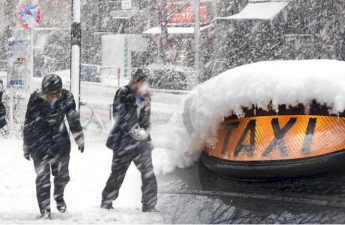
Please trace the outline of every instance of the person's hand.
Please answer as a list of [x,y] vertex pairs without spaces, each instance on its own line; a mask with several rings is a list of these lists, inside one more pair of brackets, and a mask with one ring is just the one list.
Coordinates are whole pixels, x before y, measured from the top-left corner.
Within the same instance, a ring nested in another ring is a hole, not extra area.
[[28,153],[24,153],[24,158],[29,161],[32,160],[30,158],[30,154]]
[[136,140],[140,140],[139,131],[138,129],[133,128],[129,131],[128,135],[129,133],[130,137],[131,137]]
[[84,152],[84,148],[85,148],[84,144],[80,144],[78,147],[78,151],[79,149],[82,154]]
[[148,135],[146,131],[145,130],[141,128],[137,128],[137,129],[132,128],[130,132],[129,133],[130,136],[134,139],[140,141],[147,139]]
[[139,138],[140,140],[144,140],[148,138],[148,136],[147,132],[143,129],[142,129],[137,133],[139,134]]

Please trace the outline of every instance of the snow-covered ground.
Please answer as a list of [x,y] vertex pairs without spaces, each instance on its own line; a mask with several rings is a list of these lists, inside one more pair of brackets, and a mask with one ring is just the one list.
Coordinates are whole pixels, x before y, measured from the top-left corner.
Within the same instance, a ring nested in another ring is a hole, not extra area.
[[[101,198],[101,192],[110,173],[112,154],[110,150],[105,147],[104,143],[93,143],[87,142],[85,152],[82,154],[78,151],[76,145],[73,145],[71,154],[70,171],[71,180],[66,188],[65,195],[65,199],[68,206],[68,212],[65,214],[60,214],[56,209],[54,200],[51,203],[53,220],[49,223],[86,223],[90,224],[95,223],[163,223],[163,216],[159,214],[149,214],[141,213],[141,181],[140,174],[137,170],[134,165],[131,165],[122,188],[120,196],[114,204],[115,211],[107,211],[99,209]],[[36,221],[39,214],[36,198],[35,187],[35,175],[33,163],[25,160],[22,154],[22,140],[13,140],[0,139],[1,143],[0,154],[2,155],[0,159],[0,191],[1,195],[0,208],[0,223],[45,223],[48,221]]]

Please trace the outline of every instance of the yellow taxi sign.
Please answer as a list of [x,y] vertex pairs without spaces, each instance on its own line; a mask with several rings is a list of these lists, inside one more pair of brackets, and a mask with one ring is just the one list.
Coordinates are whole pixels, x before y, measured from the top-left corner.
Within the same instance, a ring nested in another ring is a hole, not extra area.
[[231,161],[267,161],[278,160],[299,159],[322,155],[338,151],[345,149],[345,118],[341,118],[329,116],[290,115],[288,116],[267,116],[249,117],[240,119],[225,121],[218,133],[218,141],[214,149],[210,147],[206,147],[205,152],[212,156]]

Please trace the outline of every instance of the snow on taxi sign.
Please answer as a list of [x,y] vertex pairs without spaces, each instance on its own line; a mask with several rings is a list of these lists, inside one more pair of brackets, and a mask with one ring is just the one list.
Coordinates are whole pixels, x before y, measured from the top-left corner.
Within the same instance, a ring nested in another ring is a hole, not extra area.
[[41,15],[41,10],[39,6],[39,4],[37,0],[21,0],[17,6],[17,17],[21,25],[26,29],[32,29],[36,27],[40,21]]

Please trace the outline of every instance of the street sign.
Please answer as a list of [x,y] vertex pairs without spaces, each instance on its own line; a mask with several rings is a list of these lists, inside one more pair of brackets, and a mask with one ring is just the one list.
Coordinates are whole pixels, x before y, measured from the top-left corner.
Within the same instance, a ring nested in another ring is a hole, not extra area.
[[14,73],[9,73],[10,80],[9,78],[8,83],[8,84],[10,88],[22,88],[24,87],[25,79],[27,72],[26,59],[24,58],[18,58],[13,64],[13,68],[12,72]]
[[9,50],[10,54],[8,56],[8,64],[7,83],[7,87],[11,89],[13,88],[16,89],[20,89],[24,88],[27,84],[27,78],[29,69],[28,66],[28,59],[30,55],[29,50],[29,41],[27,40],[11,40],[9,43]]
[[40,21],[41,15],[41,10],[39,4],[37,0],[21,0],[17,6],[17,16],[18,20],[22,26],[26,29],[32,29],[36,27]]
[[132,9],[132,1],[130,0],[124,0],[121,2],[122,10],[128,10]]

